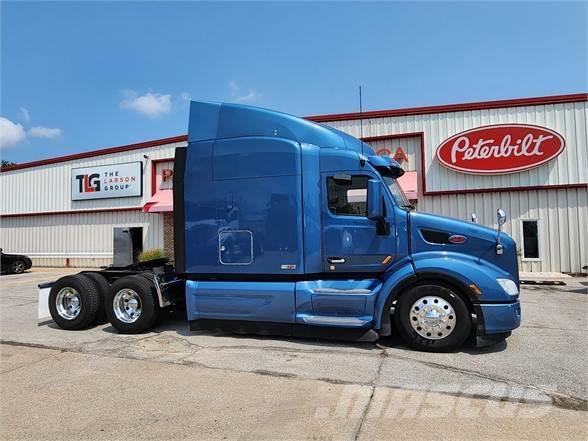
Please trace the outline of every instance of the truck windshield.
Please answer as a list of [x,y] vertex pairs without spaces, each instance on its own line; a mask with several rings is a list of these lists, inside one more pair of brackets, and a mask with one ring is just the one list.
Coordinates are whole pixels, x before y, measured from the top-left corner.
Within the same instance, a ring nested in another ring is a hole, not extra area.
[[404,208],[408,208],[413,209],[414,207],[410,203],[407,198],[402,189],[395,178],[390,177],[386,176],[381,176],[385,184],[389,189],[398,206]]

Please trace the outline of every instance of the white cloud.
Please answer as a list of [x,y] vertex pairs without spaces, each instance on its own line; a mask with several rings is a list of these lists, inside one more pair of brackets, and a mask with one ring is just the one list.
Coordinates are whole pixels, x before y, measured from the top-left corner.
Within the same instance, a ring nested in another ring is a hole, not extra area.
[[25,122],[28,123],[30,120],[30,114],[27,108],[21,107],[18,114],[20,119]]
[[182,94],[181,92],[180,98],[185,101],[190,101],[192,98],[191,94],[188,92],[183,92]]
[[133,91],[125,91],[126,98],[119,104],[123,108],[133,110],[152,118],[155,118],[170,112],[172,104],[171,101],[171,95],[167,94],[162,94],[149,92],[143,95],[137,95],[137,93]]
[[53,139],[60,137],[62,132],[60,128],[50,128],[41,126],[37,126],[29,129],[29,135],[35,137]]
[[228,85],[232,101],[239,103],[253,102],[258,100],[261,96],[255,89],[251,89],[245,94],[241,93],[241,89],[239,85],[233,80],[231,80]]
[[26,137],[26,132],[21,124],[15,123],[4,117],[0,117],[0,148],[10,148],[14,147],[19,143],[23,141]]

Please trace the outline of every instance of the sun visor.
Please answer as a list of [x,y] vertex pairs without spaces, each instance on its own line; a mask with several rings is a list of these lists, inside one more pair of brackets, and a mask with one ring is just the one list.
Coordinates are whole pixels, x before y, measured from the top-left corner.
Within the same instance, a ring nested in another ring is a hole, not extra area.
[[375,156],[371,155],[367,157],[369,162],[374,168],[376,168],[381,175],[390,177],[395,178],[401,177],[404,173],[404,171],[398,162],[391,158],[386,156]]

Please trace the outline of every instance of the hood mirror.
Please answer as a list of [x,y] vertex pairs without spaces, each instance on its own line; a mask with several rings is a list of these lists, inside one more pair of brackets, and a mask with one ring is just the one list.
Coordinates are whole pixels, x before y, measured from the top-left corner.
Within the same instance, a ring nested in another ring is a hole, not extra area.
[[499,231],[500,229],[500,228],[506,221],[506,214],[503,209],[498,209],[497,212],[497,220],[499,227]]
[[500,242],[500,235],[502,228],[502,227],[506,221],[506,213],[501,209],[497,209],[497,220],[498,226],[497,237],[496,254],[499,255],[503,254],[503,247]]

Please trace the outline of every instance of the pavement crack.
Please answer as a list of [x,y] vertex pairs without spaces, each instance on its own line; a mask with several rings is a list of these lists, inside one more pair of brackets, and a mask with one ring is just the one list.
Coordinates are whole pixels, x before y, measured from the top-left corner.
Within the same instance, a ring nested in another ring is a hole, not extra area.
[[371,389],[369,398],[360,418],[360,420],[354,433],[353,439],[356,441],[358,440],[362,430],[364,423],[371,408],[376,389],[379,382],[383,365],[387,355],[384,350],[380,352],[380,359],[377,370],[371,382]]
[[45,360],[59,356],[63,351],[58,351],[60,352],[55,353],[27,363],[20,366],[17,366],[11,369],[0,371],[0,375],[8,374],[21,369],[29,367]]

